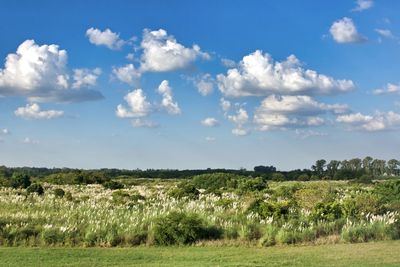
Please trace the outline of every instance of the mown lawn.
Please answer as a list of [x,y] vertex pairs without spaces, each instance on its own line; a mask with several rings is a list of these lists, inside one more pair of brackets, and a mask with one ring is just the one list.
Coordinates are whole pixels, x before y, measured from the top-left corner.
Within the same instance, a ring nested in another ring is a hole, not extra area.
[[376,242],[357,244],[345,244],[310,246],[296,246],[261,248],[237,247],[146,247],[124,248],[28,248],[24,247],[0,248],[0,266],[400,266],[400,241],[393,241],[389,242]]

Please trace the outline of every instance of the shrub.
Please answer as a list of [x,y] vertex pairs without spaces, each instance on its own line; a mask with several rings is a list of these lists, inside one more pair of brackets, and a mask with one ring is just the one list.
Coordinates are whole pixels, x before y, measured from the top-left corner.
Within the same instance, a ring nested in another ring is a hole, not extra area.
[[104,183],[103,182],[103,187],[107,189],[113,190],[122,189],[124,188],[124,185],[121,183],[117,181],[109,180],[111,181],[108,181]]
[[243,181],[240,185],[240,190],[243,192],[248,192],[261,191],[268,188],[266,181],[260,177],[256,177],[258,178],[250,178]]
[[269,217],[274,217],[275,220],[282,219],[286,219],[289,214],[289,209],[291,206],[290,202],[286,201],[277,201],[273,202],[269,201],[268,202],[262,199],[257,199],[251,203],[248,208],[247,212],[252,212],[258,214],[261,218],[265,219]]
[[279,229],[271,225],[269,225],[265,230],[265,232],[263,236],[260,241],[261,245],[264,246],[272,246],[276,244],[276,237],[278,230]]
[[281,173],[273,173],[271,177],[271,180],[276,181],[285,181],[286,177]]
[[10,184],[12,188],[26,188],[30,186],[31,185],[31,181],[29,176],[25,174],[21,173],[13,173]]
[[169,191],[169,195],[174,198],[180,199],[184,197],[186,197],[190,199],[197,199],[200,193],[196,188],[193,183],[185,181],[180,183],[179,183],[177,187]]
[[339,203],[335,202],[329,202],[327,203],[318,203],[313,210],[311,214],[311,218],[315,221],[333,221],[337,219],[341,218],[343,213],[342,208]]
[[209,192],[214,192],[219,190],[223,188],[228,189],[236,189],[241,181],[248,178],[245,176],[228,173],[213,173],[211,174],[205,174],[194,176],[192,180],[193,184],[196,188],[206,189]]
[[64,190],[60,188],[55,188],[53,192],[55,196],[59,198],[63,198],[65,194],[65,191]]
[[33,184],[32,184],[26,189],[29,194],[33,193],[37,193],[38,195],[42,195],[44,194],[44,190],[42,186],[40,184],[36,183],[35,183]]
[[155,221],[153,229],[154,241],[156,245],[179,245],[190,244],[203,239],[215,239],[221,236],[221,231],[212,231],[208,228],[203,220],[196,214],[189,214],[181,212],[172,212],[165,216],[159,218]]

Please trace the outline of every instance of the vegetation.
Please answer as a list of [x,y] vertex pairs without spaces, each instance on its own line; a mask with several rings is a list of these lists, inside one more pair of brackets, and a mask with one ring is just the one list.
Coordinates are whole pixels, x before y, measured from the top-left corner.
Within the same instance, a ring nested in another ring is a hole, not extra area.
[[397,253],[400,249],[400,241],[390,242],[376,242],[356,244],[343,244],[312,246],[291,246],[262,248],[246,247],[193,247],[153,247],[117,248],[108,249],[100,248],[83,249],[79,248],[0,248],[0,256],[2,265],[10,267],[29,266],[85,266],[162,266],[264,266],[344,266],[348,267],[357,266],[400,266],[400,259]]

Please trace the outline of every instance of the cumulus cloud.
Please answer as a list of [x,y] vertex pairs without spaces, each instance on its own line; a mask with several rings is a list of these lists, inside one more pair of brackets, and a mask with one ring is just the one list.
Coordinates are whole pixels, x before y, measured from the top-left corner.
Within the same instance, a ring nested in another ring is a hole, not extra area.
[[217,140],[215,139],[217,138],[208,136],[204,139],[208,142],[213,142]]
[[237,68],[229,69],[226,75],[221,74],[217,75],[218,86],[220,91],[226,96],[238,97],[247,96],[264,96],[273,93],[294,95],[292,94],[329,94],[347,92],[353,89],[355,84],[350,80],[336,80],[331,77],[318,73],[315,71],[302,68],[300,61],[293,55],[289,56],[284,62],[275,62],[269,54],[263,54],[261,50],[256,50],[255,52],[244,57],[240,62]]
[[136,128],[140,127],[147,128],[156,128],[160,125],[152,121],[144,119],[138,118],[137,119],[133,119],[131,122],[132,126]]
[[220,105],[222,109],[225,113],[229,111],[231,108],[231,103],[230,101],[223,98],[221,98],[220,101]]
[[390,30],[386,29],[375,29],[375,30],[380,36],[390,39],[394,39],[396,38]]
[[198,58],[209,59],[210,56],[206,53],[201,51],[200,47],[195,44],[192,48],[188,48],[177,42],[177,41],[172,35],[168,35],[166,31],[162,29],[155,31],[144,30],[143,37],[141,44],[143,51],[141,58],[141,71],[162,72],[166,72],[186,68]]
[[350,111],[348,105],[319,103],[309,96],[281,96],[271,95],[263,100],[260,106],[256,109],[253,120],[259,130],[264,131],[297,127],[302,127],[319,126],[325,124],[325,119],[320,116],[328,113],[337,114],[342,114]]
[[390,130],[398,129],[400,126],[400,114],[396,113],[392,111],[386,112],[381,112],[377,111],[374,115],[365,115],[361,113],[354,113],[346,115],[341,115],[336,118],[336,121],[348,125],[353,130],[359,130],[371,132],[377,131]]
[[216,119],[212,117],[208,117],[201,121],[201,123],[202,125],[208,127],[214,127],[219,126],[219,121]]
[[378,95],[395,94],[400,94],[400,85],[392,84],[393,83],[388,83],[385,87],[373,90],[372,94],[373,93],[374,95]]
[[357,0],[356,3],[356,7],[351,10],[354,12],[360,12],[368,9],[372,7],[373,5],[373,0]]
[[113,32],[109,29],[108,28],[103,31],[100,30],[92,27],[93,28],[89,28],[86,32],[86,36],[89,38],[89,42],[98,46],[102,45],[108,47],[109,49],[116,50],[120,49],[125,43],[125,41],[121,40],[119,36],[119,34]]
[[245,136],[249,134],[250,132],[245,126],[247,123],[249,119],[248,113],[247,112],[244,108],[240,107],[236,112],[236,114],[234,115],[229,115],[227,116],[228,120],[234,123],[235,124],[235,128],[232,130],[232,134],[236,135],[237,136]]
[[159,86],[158,89],[158,93],[162,95],[162,100],[160,104],[160,107],[165,110],[170,114],[174,115],[182,113],[177,102],[174,102],[172,94],[172,90],[167,80],[163,80]]
[[63,111],[54,110],[50,110],[42,111],[39,105],[35,103],[31,103],[33,104],[28,104],[24,107],[20,107],[14,112],[16,116],[26,119],[52,119],[60,117],[64,115]]
[[26,137],[22,140],[22,143],[27,144],[39,144],[39,141],[31,139],[32,138]]
[[345,113],[349,111],[349,107],[346,105],[335,104],[331,105],[329,104],[319,103],[309,96],[283,96],[271,95],[263,100],[260,108],[263,112],[268,113],[294,114],[298,115],[307,116],[318,115],[329,111],[336,114]]
[[296,128],[295,133],[299,138],[304,139],[311,137],[316,137],[327,136],[327,133],[311,130],[305,130],[297,129]]
[[[84,88],[74,88],[70,85],[67,67],[67,51],[59,49],[58,45],[38,45],[32,40],[25,40],[17,49],[16,53],[11,53],[6,57],[4,69],[0,69],[0,95],[7,96],[20,96],[28,98],[31,101],[52,102],[75,102],[99,99],[103,97],[100,92]],[[76,86],[79,80],[75,79]],[[84,85],[90,85],[85,82]],[[87,77],[85,75],[81,78]]]
[[206,96],[212,93],[214,89],[214,81],[210,74],[204,74],[201,78],[194,81],[194,83],[199,92],[202,96]]
[[72,85],[73,90],[74,89],[78,89],[82,87],[86,87],[95,86],[98,78],[99,76],[102,72],[100,68],[96,68],[92,70],[86,69],[75,69],[73,70],[74,74],[73,76],[74,82]]
[[4,129],[0,129],[0,134],[5,135],[11,134],[10,133],[10,131],[6,128],[2,128]]
[[351,18],[345,17],[343,18],[338,20],[334,22],[330,28],[330,32],[334,40],[338,43],[361,43],[367,41],[367,39],[360,34],[358,32],[356,27]]
[[228,68],[232,68],[236,67],[236,62],[230,59],[224,58],[222,58],[221,61],[222,65]]
[[137,84],[141,76],[141,72],[135,68],[133,64],[128,64],[126,65],[118,68],[114,67],[112,71],[113,74],[115,78],[116,78],[120,81],[131,85]]
[[152,109],[152,105],[148,102],[144,93],[142,89],[136,89],[126,95],[124,98],[128,105],[128,107],[126,107],[120,104],[117,107],[116,115],[121,118],[136,118],[145,117],[150,113]]

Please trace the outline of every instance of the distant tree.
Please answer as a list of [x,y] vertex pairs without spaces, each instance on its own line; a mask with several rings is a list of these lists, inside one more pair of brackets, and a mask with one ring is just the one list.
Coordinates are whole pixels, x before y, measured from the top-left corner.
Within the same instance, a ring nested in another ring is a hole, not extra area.
[[31,185],[31,181],[29,176],[28,175],[24,173],[14,172],[11,178],[11,182],[10,183],[11,187],[16,188],[26,188],[30,186]]
[[362,169],[362,160],[358,158],[354,158],[350,160],[349,159],[350,168],[355,171],[358,171]]
[[327,164],[326,169],[327,175],[332,179],[333,179],[338,170],[340,165],[340,161],[336,160],[332,160]]
[[398,175],[399,173],[399,171],[398,166],[400,165],[400,161],[399,161],[395,159],[392,159],[387,162],[387,164],[388,174],[391,175]]
[[365,157],[362,161],[362,164],[363,168],[367,173],[371,172],[372,166],[372,164],[373,158],[369,156]]
[[316,161],[315,165],[314,165],[311,167],[315,175],[319,176],[317,177],[322,177],[324,174],[326,162],[326,160],[322,159]]
[[26,190],[28,191],[26,192],[30,194],[35,193],[39,194],[37,195],[42,195],[44,194],[44,190],[42,186],[41,185],[37,183],[34,183],[29,186],[28,186]]
[[259,165],[261,166],[255,166],[254,168],[254,172],[262,174],[267,174],[276,172],[276,167],[272,166],[273,165],[269,166],[263,166]]

